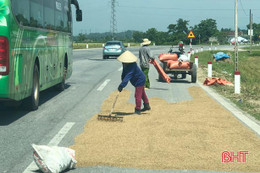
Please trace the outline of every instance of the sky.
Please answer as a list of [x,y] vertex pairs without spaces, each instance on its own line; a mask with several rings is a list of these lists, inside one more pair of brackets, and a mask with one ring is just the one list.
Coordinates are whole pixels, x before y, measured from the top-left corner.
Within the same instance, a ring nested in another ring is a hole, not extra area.
[[[168,24],[176,24],[178,19],[181,18],[189,21],[189,26],[193,26],[198,24],[203,20],[211,18],[216,20],[218,29],[225,28],[230,28],[234,30],[235,0],[116,0],[116,6],[115,8],[116,12],[117,32],[121,32],[129,30],[135,30],[144,32],[151,28],[155,28],[159,31],[167,31]],[[73,22],[73,34],[77,35],[80,33],[101,33],[110,31],[111,11],[111,0],[78,0],[78,1],[83,12],[83,22],[75,22],[75,11],[73,10],[74,21]],[[249,24],[249,10],[252,9],[253,19],[253,23],[260,23],[260,0],[238,0],[238,27],[242,29],[246,29],[246,25]]]

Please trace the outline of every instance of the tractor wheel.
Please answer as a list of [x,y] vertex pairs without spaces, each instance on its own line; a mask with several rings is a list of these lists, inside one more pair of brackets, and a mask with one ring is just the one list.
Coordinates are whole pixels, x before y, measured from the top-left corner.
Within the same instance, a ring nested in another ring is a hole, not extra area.
[[197,66],[194,64],[191,71],[191,81],[192,83],[196,83],[197,79]]

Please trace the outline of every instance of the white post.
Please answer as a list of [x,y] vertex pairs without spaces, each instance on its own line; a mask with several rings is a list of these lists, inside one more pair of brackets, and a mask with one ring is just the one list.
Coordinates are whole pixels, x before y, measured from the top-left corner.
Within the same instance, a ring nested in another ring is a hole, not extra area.
[[210,60],[208,63],[208,77],[211,78],[212,76],[212,62]]
[[128,43],[128,47],[130,47],[130,43]]
[[217,47],[215,45],[215,50],[217,50]]
[[203,51],[203,47],[201,47],[201,53]]
[[194,49],[192,49],[191,54],[194,55],[195,54]]
[[195,63],[198,68],[198,56],[195,56]]
[[89,47],[87,42],[86,47],[87,50]]
[[191,56],[191,52],[189,50],[188,54],[188,58],[189,60]]
[[240,71],[235,71],[235,94],[240,94]]
[[153,46],[155,46],[155,43],[153,43]]
[[103,47],[106,45],[102,44],[102,48]]

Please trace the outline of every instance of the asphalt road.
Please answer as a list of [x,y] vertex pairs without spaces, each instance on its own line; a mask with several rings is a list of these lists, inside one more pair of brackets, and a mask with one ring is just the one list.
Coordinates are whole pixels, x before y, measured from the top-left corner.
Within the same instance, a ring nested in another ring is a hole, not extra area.
[[[21,107],[16,107],[6,108],[0,105],[0,173],[9,173],[31,172],[28,166],[33,162],[31,144],[44,145],[55,145],[67,147],[73,144],[74,137],[81,133],[85,124],[92,116],[100,111],[100,107],[103,101],[108,97],[110,93],[116,90],[120,82],[121,70],[121,64],[115,58],[106,60],[102,60],[102,49],[91,49],[87,50],[78,50],[74,51],[73,75],[66,83],[66,90],[60,93],[51,88],[40,93],[40,105],[38,110],[33,112],[24,111]],[[151,88],[147,93],[151,97],[155,96],[162,97],[170,102],[177,102],[192,99],[188,93],[187,88],[196,84],[190,83],[189,74],[186,79],[180,79],[170,85],[163,83],[157,81],[158,75],[154,68],[150,71],[151,81]],[[121,169],[105,167],[98,167],[94,168],[77,168],[71,172],[140,172],[140,170],[128,169]],[[151,47],[155,56],[168,51],[170,47]],[[138,48],[127,48],[128,49],[138,56]],[[132,90],[135,88],[128,84],[127,89]],[[129,102],[134,102],[133,96]],[[171,92],[173,89],[178,92]],[[148,170],[142,172],[152,172]],[[181,95],[178,93],[185,93]]]

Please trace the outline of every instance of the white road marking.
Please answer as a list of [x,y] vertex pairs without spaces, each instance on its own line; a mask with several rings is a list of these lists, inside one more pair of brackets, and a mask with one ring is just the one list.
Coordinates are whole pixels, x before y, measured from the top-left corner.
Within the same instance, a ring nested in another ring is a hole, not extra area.
[[106,79],[99,87],[97,90],[98,91],[102,91],[105,87],[110,81],[110,79]]
[[123,67],[122,67],[118,69],[118,71],[122,71],[123,69]]
[[50,146],[57,146],[69,131],[73,126],[75,123],[73,122],[67,122],[63,127],[48,144]]
[[[58,146],[58,145],[65,136],[73,126],[76,123],[72,122],[67,122],[69,123],[66,123],[63,127],[52,139],[48,144],[48,146]],[[34,172],[39,169],[35,163],[34,160],[24,171],[23,173],[30,173]]]

